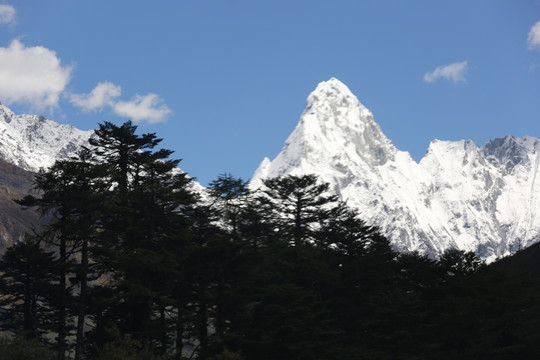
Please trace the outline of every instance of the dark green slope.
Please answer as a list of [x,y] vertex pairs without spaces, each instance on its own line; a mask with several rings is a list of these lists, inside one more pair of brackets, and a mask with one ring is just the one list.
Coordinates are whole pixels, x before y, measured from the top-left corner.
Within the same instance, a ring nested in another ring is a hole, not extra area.
[[426,354],[434,355],[435,359],[540,359],[540,244],[536,244],[513,255],[491,264],[478,273],[472,276],[447,282],[428,301],[429,314],[422,330]]
[[523,275],[527,274],[531,276],[540,276],[540,243],[536,243],[527,248],[516,253],[509,257],[504,258],[490,265],[490,268],[497,271],[514,273]]

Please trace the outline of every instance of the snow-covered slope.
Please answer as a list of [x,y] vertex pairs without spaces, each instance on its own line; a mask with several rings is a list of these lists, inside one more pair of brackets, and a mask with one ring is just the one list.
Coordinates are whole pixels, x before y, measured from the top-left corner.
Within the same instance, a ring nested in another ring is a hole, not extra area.
[[[41,168],[45,169],[54,164],[55,160],[65,159],[69,157],[83,145],[88,145],[88,141],[94,132],[93,130],[83,131],[67,124],[60,124],[37,115],[16,115],[8,108],[0,103],[0,253],[9,245],[22,239],[24,232],[30,230],[30,224],[39,222],[37,214],[26,212],[22,213],[22,209],[13,202],[13,198],[24,196],[31,189],[33,174]],[[205,189],[198,182],[194,181],[190,183],[190,190],[201,195],[204,200],[207,196]],[[178,167],[176,172],[183,172]]]
[[[45,169],[53,165],[55,161],[68,158],[83,145],[88,146],[88,140],[94,134],[93,130],[84,131],[68,124],[61,124],[37,115],[16,115],[8,108],[0,103],[0,158],[27,171],[36,172],[41,168]],[[190,189],[197,193],[205,193],[204,188],[198,182],[192,181]],[[178,168],[177,172],[184,172]]]
[[67,157],[88,141],[94,131],[82,131],[70,125],[57,123],[36,115],[16,115],[4,105],[0,104],[0,158],[5,160],[26,170],[35,172],[42,168],[46,168],[52,165],[56,159],[62,159]]
[[259,187],[262,179],[290,174],[318,174],[322,180],[330,183],[337,194],[351,206],[357,208],[368,223],[379,226],[399,250],[417,250],[435,257],[449,247],[475,251],[484,258],[491,260],[537,241],[540,229],[540,177],[536,180],[538,172],[540,141],[532,137],[516,138],[510,136],[490,141],[480,148],[471,141],[448,142],[435,140],[430,145],[425,157],[417,164],[407,152],[397,150],[374,121],[372,113],[364,107],[343,83],[334,78],[320,84],[307,98],[307,105],[296,128],[287,140],[283,149],[274,160],[264,159],[251,180],[251,188]]

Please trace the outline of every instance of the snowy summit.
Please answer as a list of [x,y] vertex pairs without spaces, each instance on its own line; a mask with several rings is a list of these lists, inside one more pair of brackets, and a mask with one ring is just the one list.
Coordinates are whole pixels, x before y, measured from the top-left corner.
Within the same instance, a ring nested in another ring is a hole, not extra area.
[[469,141],[450,142],[434,140],[420,163],[415,162],[407,152],[399,151],[383,133],[368,109],[364,107],[345,85],[333,77],[328,81],[320,83],[308,97],[306,107],[296,128],[287,140],[283,149],[274,160],[264,159],[253,176],[250,187],[257,188],[263,179],[290,174],[316,174],[324,181],[330,183],[336,193],[351,206],[358,209],[363,219],[382,230],[397,249],[409,251],[415,250],[434,256],[440,255],[444,250],[451,247],[474,251],[484,258],[490,260],[506,255],[537,241],[540,230],[540,197],[540,182],[535,180],[538,172],[540,140],[530,137],[516,138],[511,136],[493,140],[480,147]]
[[0,103],[0,157],[11,163],[29,171],[36,172],[41,168],[51,167],[55,160],[67,158],[77,150],[81,145],[86,144],[94,130],[83,131],[67,124],[60,124],[37,115],[16,115],[8,108]]

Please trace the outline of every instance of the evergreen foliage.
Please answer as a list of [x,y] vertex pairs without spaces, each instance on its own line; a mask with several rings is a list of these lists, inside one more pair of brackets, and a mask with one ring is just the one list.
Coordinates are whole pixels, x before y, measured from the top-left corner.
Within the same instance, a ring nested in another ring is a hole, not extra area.
[[273,178],[264,180],[263,194],[258,198],[261,204],[269,208],[272,214],[272,221],[275,228],[281,235],[281,238],[285,240],[289,243],[298,246],[313,240],[315,231],[314,224],[316,224],[319,218],[319,214],[324,211],[325,206],[337,202],[337,196],[328,194],[329,183],[318,183],[318,178],[314,175],[310,175],[298,176],[290,175],[285,177]]
[[54,291],[51,285],[54,280],[54,257],[52,252],[45,251],[40,245],[39,241],[33,238],[27,237],[26,240],[8,248],[0,263],[1,280],[0,285],[0,290],[3,296],[0,301],[3,310],[0,317],[3,329],[22,334],[28,339],[40,339],[43,334],[52,331],[52,313],[51,306],[54,296]]
[[521,267],[507,259],[488,267],[473,253],[451,249],[435,260],[415,252],[398,254],[375,227],[367,226],[353,210],[329,193],[329,185],[320,183],[315,175],[289,176],[266,180],[261,190],[249,191],[246,182],[229,174],[220,175],[210,185],[204,201],[190,191],[190,178],[176,169],[179,160],[169,160],[170,151],[157,148],[161,141],[153,134],[138,135],[131,121],[119,126],[107,122],[99,126],[90,148],[83,148],[73,159],[62,161],[36,176],[35,187],[40,194],[19,200],[20,205],[38,210],[47,222],[44,228],[7,250],[0,262],[1,329],[23,335],[4,342],[0,359],[51,358],[52,352],[26,340],[51,341],[56,359],[158,359],[270,359],[533,359],[538,357],[540,311],[537,263],[526,249],[514,257]]
[[[51,304],[56,314],[57,351],[59,360],[64,359],[67,348],[67,337],[72,325],[68,313],[73,303],[73,288],[74,282],[68,283],[68,277],[72,274],[78,274],[82,285],[79,294],[79,309],[80,319],[84,318],[85,309],[86,283],[88,272],[88,243],[96,229],[96,207],[100,200],[95,197],[92,180],[91,166],[88,162],[90,155],[88,149],[81,149],[74,160],[57,161],[49,170],[40,172],[35,179],[35,189],[41,193],[41,197],[29,195],[17,202],[24,206],[36,208],[44,216],[52,217],[41,233],[34,235],[38,239],[43,239],[49,247],[55,250],[56,256],[51,265],[56,279],[51,288],[55,288],[54,295],[54,300]],[[78,266],[75,255],[81,251],[81,262]],[[79,337],[82,337],[82,323],[79,327]]]
[[36,339],[30,340],[20,336],[9,339],[7,338],[0,338],[0,360],[53,360],[54,356],[52,351],[35,340]]

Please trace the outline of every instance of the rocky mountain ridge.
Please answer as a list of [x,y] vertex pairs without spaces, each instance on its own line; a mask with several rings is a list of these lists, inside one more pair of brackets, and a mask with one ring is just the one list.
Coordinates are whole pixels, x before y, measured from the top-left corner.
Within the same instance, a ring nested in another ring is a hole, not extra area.
[[[8,246],[22,239],[25,232],[31,231],[33,226],[39,226],[40,220],[36,213],[29,209],[24,210],[12,200],[22,197],[32,191],[32,184],[35,173],[41,169],[45,169],[53,165],[55,161],[68,158],[84,145],[88,146],[88,140],[94,134],[93,130],[83,131],[69,124],[61,124],[37,115],[17,115],[7,107],[0,103],[0,253]],[[194,181],[190,184],[192,191],[202,193],[204,192],[203,188],[198,182]],[[182,172],[178,167],[175,171]]]
[[345,85],[334,78],[320,84],[307,98],[307,104],[298,124],[281,151],[274,160],[264,159],[251,180],[251,188],[259,187],[262,179],[290,174],[296,175],[315,173],[324,181],[329,182],[336,193],[351,206],[358,209],[360,214],[369,224],[377,226],[387,235],[397,249],[409,251],[415,250],[436,257],[449,247],[475,251],[485,259],[493,260],[536,242],[540,233],[540,181],[536,180],[538,173],[540,140],[530,137],[517,138],[512,136],[490,140],[481,148],[469,140],[452,142],[435,140],[430,144],[425,156],[417,164],[407,152],[398,150],[383,133],[369,110],[363,106]]
[[[420,162],[415,162],[407,152],[398,150],[384,134],[371,113],[342,82],[334,78],[320,84],[308,97],[306,107],[296,128],[287,140],[283,149],[274,160],[264,159],[252,178],[250,186],[256,189],[264,178],[293,174],[315,174],[332,186],[333,191],[351,206],[357,208],[360,214],[368,223],[379,227],[397,249],[409,251],[413,249],[436,257],[449,247],[475,251],[484,258],[490,260],[509,254],[538,241],[540,232],[540,182],[537,178],[540,162],[540,140],[527,136],[520,138],[509,136],[488,141],[484,146],[478,146],[471,141],[433,141]],[[16,115],[8,108],[0,104],[0,159],[4,160],[7,173],[30,179],[32,173],[52,165],[56,159],[66,158],[87,141],[93,132],[80,130],[70,125],[63,125],[36,115]],[[6,235],[5,224],[10,221],[3,219],[0,234],[5,245],[17,240],[22,235]],[[4,175],[0,184],[6,188],[5,200],[13,189],[5,186],[11,175]],[[17,180],[21,185],[17,192],[24,193],[30,185],[29,181]],[[200,184],[194,184],[194,190],[202,191]]]
[[24,209],[13,201],[13,199],[20,199],[32,191],[32,184],[34,173],[24,170],[17,166],[0,159],[0,254],[6,248],[16,242],[20,241],[24,238],[24,234],[31,231],[33,227],[39,227],[40,221],[38,214],[34,211]]
[[37,115],[16,115],[8,108],[0,103],[0,157],[13,164],[27,171],[37,172],[41,168],[46,168],[52,165],[56,159],[64,159],[76,151],[81,145],[86,144],[93,131],[82,131],[69,124],[61,124]]
[[0,103],[0,252],[14,243],[22,240],[26,232],[31,232],[32,228],[40,226],[40,219],[37,213],[29,209],[24,209],[13,201],[31,192],[34,175],[39,169],[51,166],[56,159],[67,158],[76,151],[79,147],[87,142],[93,131],[82,131],[70,125],[60,124],[37,115],[16,115],[8,108]]

